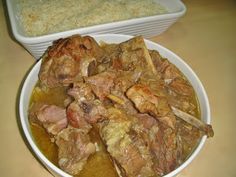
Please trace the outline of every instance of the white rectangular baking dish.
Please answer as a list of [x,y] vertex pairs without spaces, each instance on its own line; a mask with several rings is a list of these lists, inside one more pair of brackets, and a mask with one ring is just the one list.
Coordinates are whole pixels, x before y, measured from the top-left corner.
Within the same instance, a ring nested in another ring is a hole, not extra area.
[[21,26],[19,20],[17,16],[17,5],[16,0],[7,0],[7,6],[11,25],[13,34],[17,41],[19,41],[29,52],[29,53],[33,55],[35,59],[39,59],[45,51],[52,43],[52,41],[75,34],[87,35],[88,34],[102,34],[111,33],[118,34],[137,35],[141,35],[145,37],[149,37],[160,34],[163,32],[179,19],[179,18],[185,14],[186,8],[184,4],[179,0],[155,0],[162,5],[167,9],[169,13],[158,15],[127,20],[116,22],[109,23],[87,27],[64,31],[65,32],[60,32],[34,37],[29,37],[24,34],[24,31]]

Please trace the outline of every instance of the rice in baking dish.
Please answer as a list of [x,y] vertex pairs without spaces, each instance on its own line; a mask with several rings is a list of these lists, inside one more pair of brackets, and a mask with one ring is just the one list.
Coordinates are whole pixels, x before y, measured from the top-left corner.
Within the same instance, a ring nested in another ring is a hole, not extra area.
[[18,6],[18,16],[21,24],[27,36],[36,36],[48,34],[67,30],[76,28],[89,26],[98,24],[102,24],[117,21],[160,14],[167,13],[166,9],[154,0],[111,0],[113,1],[107,0],[17,0]]

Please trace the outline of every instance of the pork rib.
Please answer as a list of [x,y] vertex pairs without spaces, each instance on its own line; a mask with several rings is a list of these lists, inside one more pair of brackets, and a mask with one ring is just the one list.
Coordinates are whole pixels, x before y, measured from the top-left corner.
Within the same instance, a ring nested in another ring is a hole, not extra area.
[[206,124],[200,120],[193,116],[176,108],[172,106],[171,108],[172,108],[174,114],[178,117],[195,127],[202,131],[203,132],[208,136],[206,137],[212,137],[214,136],[214,132],[211,125],[207,124]]

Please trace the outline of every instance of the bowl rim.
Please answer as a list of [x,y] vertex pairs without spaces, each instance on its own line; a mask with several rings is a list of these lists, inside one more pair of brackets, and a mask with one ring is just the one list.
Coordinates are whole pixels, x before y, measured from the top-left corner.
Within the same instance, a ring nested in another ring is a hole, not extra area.
[[[30,147],[46,168],[50,167],[49,171],[53,170],[53,172],[55,172],[60,175],[67,177],[71,177],[71,176],[62,170],[47,159],[40,150],[37,146],[33,139],[33,136],[31,136],[30,131],[31,131],[29,126],[28,128],[28,114],[26,118],[24,115],[25,110],[24,109],[24,100],[25,96],[29,94],[26,90],[27,90],[27,87],[30,83],[30,79],[34,77],[36,71],[38,76],[38,72],[42,61],[41,59],[33,66],[23,82],[23,85],[21,89],[20,96],[19,106],[20,122],[25,136],[31,147]],[[178,62],[182,63],[185,68],[190,72],[197,83],[201,92],[202,98],[204,100],[205,106],[206,118],[206,123],[210,124],[211,118],[209,101],[205,90],[199,78],[198,77],[188,64],[181,58],[170,50],[166,48],[161,45],[146,39],[145,38],[145,43],[151,45],[152,45],[168,53],[178,60]],[[187,160],[184,161],[181,165],[171,172],[163,176],[166,177],[172,177],[176,175],[181,171],[188,165],[190,164],[203,147],[204,144],[208,136],[204,135],[199,141],[198,145],[196,146],[194,150],[190,155]],[[115,37],[115,38],[119,38],[122,40],[120,41],[125,41],[133,37],[135,37],[130,35],[114,34],[99,34],[97,35],[92,35],[90,36],[94,37],[97,43],[99,38],[109,38],[111,39]],[[25,105],[28,109],[29,105]]]

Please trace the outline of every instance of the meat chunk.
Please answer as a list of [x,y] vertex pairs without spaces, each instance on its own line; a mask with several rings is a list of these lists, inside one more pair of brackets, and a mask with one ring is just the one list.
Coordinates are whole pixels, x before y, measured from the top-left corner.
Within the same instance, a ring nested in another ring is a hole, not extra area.
[[89,102],[83,101],[85,102],[79,102],[81,103],[75,101],[70,104],[67,109],[67,115],[70,125],[76,128],[82,128],[87,130],[88,132],[91,128],[91,125],[89,124],[92,124],[102,120],[106,117],[106,112],[107,112],[104,106],[101,104],[98,105],[97,103]]
[[194,100],[190,97],[188,97],[180,95],[174,94],[171,92],[169,92],[169,95],[167,97],[169,104],[174,107],[178,108],[184,111],[185,112],[189,113],[193,115],[195,115],[197,111],[197,108],[192,100]]
[[73,57],[64,55],[66,56],[61,56],[55,59],[54,59],[47,57],[44,59],[39,73],[39,78],[41,82],[42,85],[45,85],[52,88],[52,87],[56,87],[62,85],[68,85],[74,81],[76,77],[79,73],[80,69],[80,63],[73,58]]
[[155,118],[147,114],[137,114],[136,116],[138,119],[140,125],[136,129],[137,132],[142,136],[144,141],[149,145],[151,153],[152,153],[152,160],[154,164],[153,168],[158,175],[163,176],[163,175],[168,173],[176,168],[176,166],[182,162],[179,158],[178,153],[180,148],[183,148],[178,146],[176,139],[177,141],[176,131],[162,123],[158,123]]
[[155,154],[153,161],[154,159],[155,165],[155,170],[156,170],[158,174],[163,175],[168,173],[172,171],[179,165],[177,157],[178,148],[177,146],[176,139],[177,139],[175,131],[172,129],[163,124],[160,124],[159,126],[159,130],[156,134],[154,139],[151,143],[151,148],[152,152]]
[[90,124],[86,121],[86,116],[82,108],[80,107],[78,102],[75,101],[71,103],[68,107],[66,113],[67,113],[68,121],[70,125],[76,128],[78,128],[82,129],[87,132],[92,128]]
[[116,76],[113,72],[104,72],[99,74],[86,78],[86,83],[90,84],[92,88],[93,91],[100,100],[104,100],[107,95],[109,94],[111,89],[114,85],[114,80]]
[[[92,89],[91,88],[88,84],[84,83],[74,83],[74,84],[73,88],[69,89],[68,94],[72,96],[75,100],[75,102],[69,106],[67,110],[69,122],[70,122],[72,126],[77,127],[82,127],[84,124],[85,126],[84,121],[88,122],[89,124],[94,123],[104,118],[104,115],[106,115],[106,110],[102,103],[99,100],[95,99],[95,95],[92,93]],[[80,121],[84,120],[83,121],[83,122]]]
[[194,91],[192,87],[191,87],[187,81],[181,78],[177,78],[173,79],[168,85],[168,88],[173,91],[180,95],[182,95],[191,97],[193,95]]
[[148,113],[154,116],[155,118],[164,123],[168,126],[174,129],[175,125],[175,117],[171,111],[171,109],[168,104],[166,97],[162,96],[156,96],[147,86],[139,84],[137,84],[128,89],[128,91],[126,93],[127,97],[132,100],[135,105],[136,108],[142,113]]
[[93,94],[92,89],[88,84],[81,82],[75,82],[74,84],[73,82],[73,86],[72,88],[68,90],[67,94],[71,96],[76,100],[79,101],[77,102],[83,101],[85,100],[90,101],[95,99],[95,95]]
[[88,157],[94,153],[96,149],[94,144],[91,142],[89,137],[87,133],[80,129],[72,128],[73,127],[68,127],[60,132],[56,137],[56,143],[58,147],[58,163],[60,167],[61,168],[68,173],[72,175],[75,175],[79,173],[82,169],[85,164],[86,164]]
[[142,70],[138,69],[137,69],[133,71],[128,71],[116,72],[116,78],[114,80],[114,90],[116,90],[120,92],[126,92],[127,89],[133,85],[138,82],[142,74]]
[[144,39],[140,36],[136,36],[138,37],[135,37],[130,40],[124,42],[120,44],[120,48],[121,52],[120,57],[122,68],[124,70],[133,70],[139,67],[142,68],[146,67],[148,65],[153,74],[156,74],[156,70],[154,65],[153,64],[151,57],[145,44]]
[[41,82],[41,84],[50,87],[55,87],[61,85],[68,85],[73,82],[77,80],[80,75],[85,76],[89,75],[89,69],[90,65],[96,63],[96,60],[101,60],[103,53],[103,51],[93,38],[87,36],[83,37],[77,35],[68,38],[62,39],[57,40],[44,56],[39,74],[39,78]]
[[76,59],[78,60],[81,58],[88,57],[86,56],[94,57],[97,59],[101,59],[103,56],[103,50],[98,44],[92,37],[88,36],[81,37],[80,35],[75,35],[64,39],[60,39],[54,42],[53,46],[49,48],[48,55],[53,58],[57,58],[64,55],[72,56]]
[[102,138],[105,142],[107,146],[108,151],[125,172],[126,176],[131,177],[138,176],[142,177],[147,176],[155,176],[154,172],[152,168],[152,164],[151,155],[148,148],[144,142],[136,133],[132,128],[132,122],[128,116],[122,111],[115,108],[111,108],[107,111],[109,112],[108,119],[110,119],[104,122],[99,123],[100,129],[100,133]]
[[34,105],[32,109],[30,110],[34,111],[30,113],[31,115],[34,114],[35,118],[39,124],[40,123],[47,131],[47,132],[53,135],[55,135],[59,133],[62,130],[67,127],[68,123],[66,115],[66,111],[65,109],[54,105],[38,104],[39,105]]

